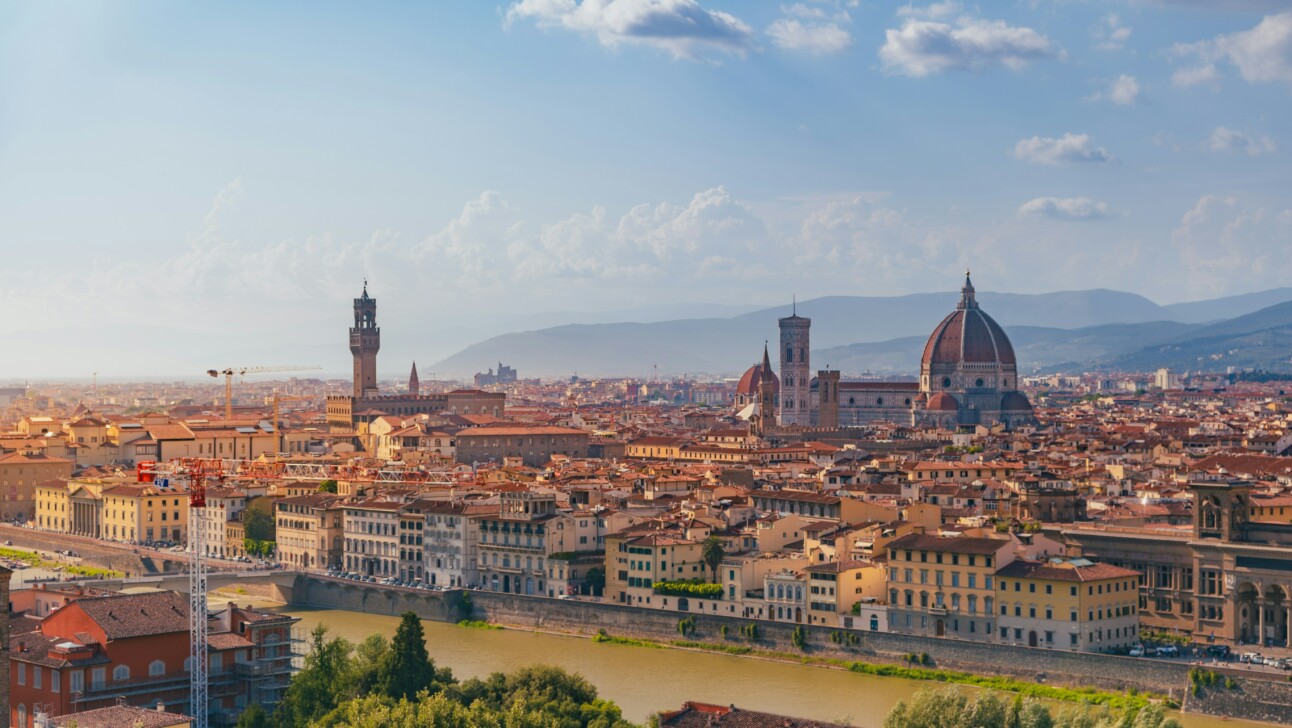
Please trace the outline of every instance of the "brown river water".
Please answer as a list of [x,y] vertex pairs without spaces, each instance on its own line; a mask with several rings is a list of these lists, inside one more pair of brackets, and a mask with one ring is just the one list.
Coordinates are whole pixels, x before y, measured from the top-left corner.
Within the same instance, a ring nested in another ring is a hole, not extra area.
[[[516,630],[471,629],[452,624],[424,621],[428,649],[437,666],[450,667],[458,678],[480,677],[533,664],[551,664],[582,675],[596,685],[601,696],[616,701],[630,721],[645,723],[652,713],[679,708],[687,699],[820,720],[833,720],[864,728],[880,728],[887,713],[896,703],[937,684],[894,678],[862,675],[836,670],[712,653],[595,643],[588,639]],[[333,634],[357,643],[374,632],[393,636],[399,618],[344,611],[284,607],[275,610],[299,616],[304,633],[321,623]],[[1184,728],[1268,728],[1269,724],[1191,715],[1179,715]]]

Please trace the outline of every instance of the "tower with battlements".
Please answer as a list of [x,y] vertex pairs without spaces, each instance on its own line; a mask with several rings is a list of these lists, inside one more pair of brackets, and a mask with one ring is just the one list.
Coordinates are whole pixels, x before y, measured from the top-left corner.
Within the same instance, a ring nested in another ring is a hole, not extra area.
[[350,348],[353,358],[353,396],[357,399],[377,395],[377,354],[380,348],[380,329],[376,323],[376,300],[367,294],[366,279],[361,297],[354,299],[354,325],[350,330]]
[[780,345],[780,391],[779,424],[783,426],[810,426],[812,403],[811,399],[810,338],[811,318],[797,316],[796,304],[791,316],[779,319]]

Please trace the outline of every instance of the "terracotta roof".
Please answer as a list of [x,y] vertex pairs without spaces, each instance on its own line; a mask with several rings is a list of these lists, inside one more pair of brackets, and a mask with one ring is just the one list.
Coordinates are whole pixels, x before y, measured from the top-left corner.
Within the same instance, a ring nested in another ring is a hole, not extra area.
[[1085,582],[1121,578],[1139,577],[1139,572],[1133,570],[1102,563],[1092,564],[1088,566],[1072,565],[1058,565],[1047,562],[1037,562],[1022,560],[1015,560],[998,571],[996,576],[1001,577],[1029,578],[1062,581]]
[[658,723],[661,728],[844,728],[844,724],[790,717],[782,715],[740,709],[733,706],[723,706],[692,702],[686,702],[681,710],[660,714]]
[[120,728],[124,726],[134,726],[138,728],[171,728],[175,726],[188,725],[192,719],[184,715],[125,705],[118,705],[99,709],[80,712],[53,718],[53,725],[60,727],[73,725],[77,728]]
[[68,608],[78,608],[99,625],[109,640],[189,631],[189,613],[187,597],[174,592],[153,592],[137,594],[124,594],[80,599],[72,603]]
[[989,555],[997,553],[1003,548],[1009,546],[1010,542],[1003,539],[996,539],[976,537],[945,537],[921,534],[908,534],[889,543],[886,548],[894,550],[907,550]]

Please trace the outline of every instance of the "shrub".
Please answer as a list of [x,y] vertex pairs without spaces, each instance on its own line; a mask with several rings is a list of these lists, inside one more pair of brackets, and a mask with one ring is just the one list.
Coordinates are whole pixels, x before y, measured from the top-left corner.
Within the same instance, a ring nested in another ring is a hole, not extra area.
[[796,648],[804,651],[806,643],[806,634],[802,626],[796,626],[791,636],[791,644]]
[[727,639],[728,635],[728,626],[724,624],[720,626],[720,634],[723,639]]
[[723,592],[723,585],[696,581],[660,581],[653,584],[653,592],[658,595],[707,599],[721,599]]
[[691,616],[678,620],[677,628],[679,633],[684,637],[686,637],[694,633],[695,629],[695,621]]

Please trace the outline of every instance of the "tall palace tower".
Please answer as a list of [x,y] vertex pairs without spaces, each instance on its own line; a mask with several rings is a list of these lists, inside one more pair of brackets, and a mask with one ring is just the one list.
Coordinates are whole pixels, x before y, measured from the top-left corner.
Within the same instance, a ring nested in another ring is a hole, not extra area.
[[376,323],[376,300],[368,295],[365,281],[361,297],[354,299],[354,325],[350,330],[350,347],[353,357],[354,397],[358,399],[377,395],[376,368],[377,353],[380,347],[380,330]]
[[780,341],[780,379],[781,377],[779,424],[783,426],[799,425],[808,427],[811,423],[811,409],[810,331],[811,319],[797,316],[795,304],[790,317],[779,319]]

